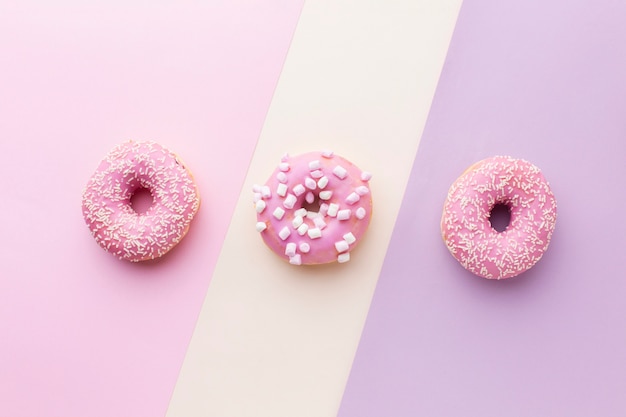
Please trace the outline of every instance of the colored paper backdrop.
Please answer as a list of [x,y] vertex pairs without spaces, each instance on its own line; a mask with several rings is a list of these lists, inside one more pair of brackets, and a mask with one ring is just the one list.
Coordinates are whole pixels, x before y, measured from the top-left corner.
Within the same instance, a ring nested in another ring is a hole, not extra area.
[[[626,227],[619,219],[626,199],[622,180],[626,174],[626,125],[623,114],[626,103],[626,30],[623,23],[626,3],[615,1],[513,1],[465,0],[401,208],[343,400],[339,417],[435,415],[439,416],[619,416],[626,412],[626,333],[624,327],[626,283],[623,265]],[[530,160],[543,169],[557,198],[559,211],[556,230],[547,254],[531,271],[508,281],[487,281],[467,273],[450,255],[441,240],[439,228],[442,206],[449,185],[469,164],[493,154],[508,154]]]

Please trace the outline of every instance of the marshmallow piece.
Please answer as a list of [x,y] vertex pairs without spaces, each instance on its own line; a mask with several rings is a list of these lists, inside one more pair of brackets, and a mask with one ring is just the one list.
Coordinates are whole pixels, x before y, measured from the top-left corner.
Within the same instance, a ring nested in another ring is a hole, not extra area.
[[266,204],[264,200],[258,200],[255,205],[255,208],[257,213],[261,213],[265,210],[266,206]]
[[312,192],[308,192],[305,196],[305,201],[310,204],[311,204],[315,201],[315,197],[313,193]]
[[354,244],[352,243],[356,242],[356,237],[350,232],[346,233],[348,234],[343,235],[344,240],[349,244]]
[[299,254],[295,254],[295,255],[289,258],[289,263],[293,265],[301,265],[302,261],[301,260],[301,255]]
[[372,175],[372,174],[366,171],[362,171],[361,176],[361,180],[364,181],[369,181],[371,179]]
[[282,196],[280,197],[285,197],[288,189],[287,185],[283,183],[279,183],[279,184],[276,191],[277,195]]
[[310,171],[312,171],[320,169],[321,165],[319,160],[314,160],[310,162],[309,162],[308,166],[309,166]]
[[306,223],[302,223],[297,229],[298,234],[302,236],[308,231],[309,227]]
[[262,197],[262,196],[260,192],[256,193],[254,193],[253,200],[254,204],[255,203],[263,198]]
[[285,162],[281,162],[279,165],[279,170],[283,172],[286,172],[290,170],[290,166],[289,163]]
[[326,190],[325,191],[321,191],[319,194],[319,198],[322,200],[329,200],[332,196],[332,191]]
[[311,190],[315,190],[317,186],[317,184],[315,180],[312,178],[309,177],[305,178],[305,187]]
[[297,197],[292,194],[288,194],[284,201],[283,202],[283,206],[288,209],[293,209],[297,199],[295,198]]
[[271,197],[271,191],[269,186],[266,185],[261,188],[261,193],[263,198],[266,199]]
[[327,203],[323,203],[320,205],[319,214],[322,216],[326,216],[329,206]]
[[289,153],[284,153],[281,157],[280,161],[283,162],[284,162],[288,161],[290,156]]
[[281,207],[276,207],[273,213],[273,215],[276,219],[281,220],[283,217],[285,213],[285,209],[284,211]]
[[277,173],[276,178],[280,183],[286,183],[287,181],[287,175],[283,172],[281,171]]
[[323,176],[318,180],[317,184],[318,188],[323,189],[327,186],[329,181],[328,178],[329,177]]
[[338,178],[343,179],[345,178],[347,174],[347,170],[341,166],[339,165],[337,165],[333,170],[333,174],[338,177]]
[[267,229],[267,224],[264,222],[257,222],[256,225],[256,231],[258,232],[262,232]]
[[327,225],[324,221],[322,217],[318,216],[313,219],[315,226],[319,228],[320,229],[324,229]]
[[353,192],[346,198],[346,202],[351,205],[354,204],[360,200],[360,196],[355,192]]
[[305,187],[301,184],[298,184],[292,188],[293,193],[297,196],[299,196],[305,192],[306,191]]
[[333,157],[334,153],[332,150],[323,150],[321,153],[324,158],[328,158],[329,159]]
[[287,226],[286,226],[282,228],[279,233],[279,238],[280,236],[281,240],[285,240],[290,236],[291,232]]
[[329,206],[327,213],[328,216],[333,217],[337,216],[338,213],[339,205],[335,203],[330,203]]
[[361,220],[361,219],[365,218],[366,214],[366,210],[362,207],[359,207],[356,211],[356,215],[357,219]]
[[344,210],[339,210],[337,214],[337,219],[340,220],[347,220],[350,218],[351,214],[351,210],[349,209],[342,209]]
[[349,248],[349,244],[344,240],[339,241],[335,242],[335,247],[338,253],[341,253],[347,251]]
[[321,170],[315,170],[310,172],[310,176],[315,179],[318,179],[325,175],[323,173]]
[[295,216],[292,221],[292,225],[294,229],[298,229],[299,226],[303,224],[303,217],[299,216]]
[[253,184],[252,191],[255,193],[260,193],[261,191],[262,186],[258,184]]
[[291,258],[292,257],[295,255],[296,255],[296,244],[292,242],[291,242],[287,244],[285,250],[285,255],[286,255]]
[[349,252],[343,252],[345,253],[340,253],[337,258],[338,263],[344,263],[349,261],[350,260],[350,256]]
[[301,242],[299,246],[299,250],[303,253],[308,253],[310,250],[310,246],[308,243],[304,242]]
[[317,228],[312,228],[307,231],[309,238],[314,239],[320,238],[322,235],[322,233],[320,229],[316,227]]
[[369,188],[365,186],[358,186],[355,190],[356,193],[360,196],[361,196],[365,195],[369,193]]
[[304,208],[300,208],[294,212],[295,216],[299,216],[304,218],[305,217],[307,216],[307,210]]

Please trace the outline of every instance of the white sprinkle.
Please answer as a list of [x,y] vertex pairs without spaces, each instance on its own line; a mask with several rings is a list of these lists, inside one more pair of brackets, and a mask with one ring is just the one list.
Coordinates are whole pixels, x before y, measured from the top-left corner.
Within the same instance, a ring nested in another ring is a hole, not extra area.
[[347,220],[350,218],[351,214],[351,210],[349,209],[345,209],[343,210],[339,210],[337,214],[337,219],[340,220]]
[[292,190],[296,196],[300,196],[302,194],[306,191],[305,187],[301,184],[298,184],[292,188]]
[[319,160],[314,160],[310,162],[309,163],[308,165],[310,170],[312,171],[320,169],[321,165]]
[[327,213],[327,215],[331,217],[335,217],[337,214],[339,209],[339,205],[335,203],[331,203],[329,206]]
[[323,157],[328,158],[332,158],[334,154],[335,153],[331,150],[323,150],[321,153]]
[[317,185],[320,189],[324,189],[327,185],[329,180],[328,181],[328,177],[324,176],[323,176],[318,180]]
[[349,261],[350,259],[350,253],[348,252],[343,252],[345,253],[340,253],[337,258],[338,263],[344,263]]
[[273,215],[276,219],[281,220],[283,217],[285,213],[285,209],[284,211],[281,207],[276,207],[275,211],[274,209]]
[[302,253],[308,253],[310,250],[310,246],[308,243],[304,242],[302,242],[301,244],[300,242],[299,248]]
[[292,225],[294,229],[297,229],[302,223],[303,225],[303,217],[299,216],[295,216],[292,221]]
[[322,231],[318,228],[312,228],[307,231],[309,238],[314,239],[320,238],[322,235]]
[[283,206],[288,209],[293,209],[297,199],[295,198],[297,197],[292,194],[288,194],[284,201],[283,202]]
[[364,181],[369,181],[371,179],[372,175],[372,174],[366,171],[362,171],[361,176],[361,180]]
[[301,265],[301,255],[299,254],[295,254],[295,255],[289,258],[289,263],[293,265]]
[[271,197],[271,191],[269,186],[266,185],[261,188],[261,193],[263,198],[266,199]]
[[281,162],[279,165],[279,170],[283,172],[286,172],[290,170],[290,166],[289,163],[285,162]]
[[279,238],[280,236],[281,240],[285,240],[290,236],[291,232],[287,226],[286,226],[282,228],[279,233]]
[[318,216],[313,219],[315,226],[319,228],[319,229],[323,229],[326,227],[326,223],[324,221],[322,217]]
[[277,188],[276,192],[279,196],[284,197],[285,197],[288,188],[285,183],[280,183]]
[[286,183],[287,181],[287,176],[284,172],[280,171],[281,172],[278,172],[276,176],[277,180],[281,183]]
[[315,179],[319,179],[320,178],[324,175],[322,170],[315,170],[310,172],[310,176]]
[[305,180],[305,185],[308,189],[315,190],[317,186],[317,184],[315,180],[309,177],[308,176]]
[[362,207],[359,207],[356,211],[356,217],[360,220],[364,218],[365,218],[366,214],[366,210]]
[[310,204],[311,204],[315,201],[315,197],[313,193],[312,192],[308,192],[305,196],[305,201]]
[[303,235],[307,232],[309,228],[307,224],[306,223],[302,223],[297,229],[298,234],[302,236]]
[[356,193],[360,196],[361,196],[365,195],[369,193],[369,188],[365,186],[358,186],[355,190]]
[[264,200],[260,200],[256,202],[255,207],[257,213],[262,213],[266,207],[266,204]]
[[341,240],[336,242],[335,243],[335,247],[338,253],[344,252],[348,250],[349,248],[349,244],[345,240]]
[[256,230],[257,232],[261,232],[267,229],[267,224],[264,222],[257,222],[256,225]]
[[329,200],[332,196],[332,191],[326,190],[325,191],[321,191],[319,194],[319,198],[322,200]]
[[353,192],[346,198],[346,202],[351,205],[354,204],[360,200],[360,196],[355,192]]
[[333,170],[333,174],[338,177],[338,178],[343,179],[345,178],[347,174],[347,170],[341,166],[339,165],[337,165]]
[[294,212],[295,216],[305,217],[307,214],[307,210],[304,208],[300,208]]
[[292,257],[296,254],[296,249],[297,247],[295,243],[291,242],[287,244],[285,250],[285,255],[286,255],[291,258]]
[[354,235],[350,232],[346,233],[348,234],[343,235],[344,240],[350,244],[351,244],[357,241]]

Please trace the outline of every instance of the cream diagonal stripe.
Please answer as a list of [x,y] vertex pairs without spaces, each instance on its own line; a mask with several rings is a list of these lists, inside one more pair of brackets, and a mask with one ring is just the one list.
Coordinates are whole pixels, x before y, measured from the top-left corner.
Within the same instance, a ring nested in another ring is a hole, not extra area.
[[[334,416],[337,412],[353,359],[432,100],[461,3],[460,0],[409,0],[403,1],[321,0],[306,2],[239,199],[167,413],[169,417],[215,416],[222,417]],[[374,204],[372,224],[347,263],[316,267],[291,266],[267,249],[255,229],[256,215],[252,202],[252,185],[265,183],[285,152],[296,154],[329,148],[374,175],[370,182]],[[216,204],[220,196],[206,196],[207,204]]]

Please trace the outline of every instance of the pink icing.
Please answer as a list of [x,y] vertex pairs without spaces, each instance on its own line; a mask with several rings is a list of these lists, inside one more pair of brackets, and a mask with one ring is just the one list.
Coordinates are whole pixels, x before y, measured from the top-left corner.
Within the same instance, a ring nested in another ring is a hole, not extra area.
[[[527,270],[536,264],[547,249],[556,221],[556,200],[545,178],[537,167],[526,161],[509,157],[497,156],[480,161],[469,168],[452,184],[445,203],[441,223],[442,236],[450,252],[466,269],[479,276],[492,279],[501,279],[513,277]],[[502,233],[492,228],[489,219],[491,211],[496,204],[504,204],[510,208],[510,223]]]
[[296,265],[324,264],[336,261],[343,263],[350,259],[350,253],[367,229],[371,218],[372,208],[372,199],[368,182],[370,175],[343,158],[328,151],[326,152],[312,152],[293,157],[284,156],[278,166],[264,186],[255,185],[253,189],[255,206],[257,213],[257,228],[268,247],[289,262]]
[[[199,194],[191,175],[177,156],[165,148],[153,142],[135,142],[131,141],[116,146],[101,162],[98,168],[89,181],[83,194],[82,207],[84,218],[95,239],[100,246],[119,258],[134,262],[158,258],[174,247],[185,235],[200,204]],[[153,203],[145,213],[139,214],[131,208],[130,199],[140,187],[149,190],[153,198]]]

